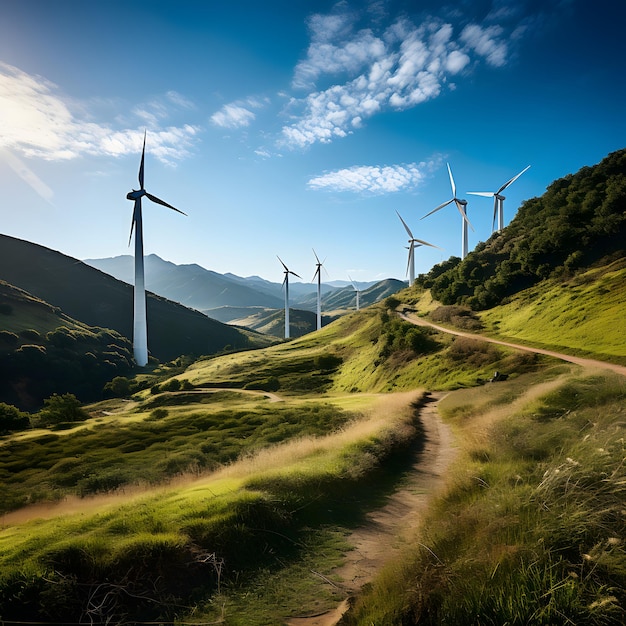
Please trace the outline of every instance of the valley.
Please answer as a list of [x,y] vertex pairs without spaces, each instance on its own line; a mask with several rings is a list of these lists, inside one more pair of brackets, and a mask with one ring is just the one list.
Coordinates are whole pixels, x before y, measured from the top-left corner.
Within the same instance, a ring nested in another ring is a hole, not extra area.
[[[8,425],[0,437],[0,622],[222,624],[235,626],[477,623],[477,616],[492,624],[621,624],[626,616],[625,488],[624,457],[626,389],[624,206],[603,201],[602,184],[614,191],[626,177],[626,153],[619,153],[597,167],[557,182],[544,198],[527,202],[509,226],[462,260],[453,258],[417,277],[415,285],[386,294],[359,310],[345,310],[322,328],[287,341],[220,323],[164,298],[151,295],[164,326],[154,325],[161,358],[153,357],[145,368],[135,367],[125,325],[98,327],[106,300],[119,290],[127,299],[129,286],[57,253],[7,238],[2,241],[23,263],[6,270],[1,287],[3,417]],[[541,226],[532,231],[538,210],[561,228],[560,243],[571,234],[562,212],[572,211],[572,196],[585,207],[573,226],[572,240],[584,232],[594,246],[580,255],[556,245]],[[89,298],[80,298],[67,287],[70,280],[92,282]],[[179,340],[190,347],[200,341],[207,350],[173,353]],[[28,267],[29,253],[45,270]]]

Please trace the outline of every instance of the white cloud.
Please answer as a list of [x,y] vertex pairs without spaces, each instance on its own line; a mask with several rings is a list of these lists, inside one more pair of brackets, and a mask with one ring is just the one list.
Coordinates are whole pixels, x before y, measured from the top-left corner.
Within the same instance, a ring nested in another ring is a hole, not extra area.
[[[72,105],[71,100],[60,94],[57,86],[41,77],[30,75],[12,66],[0,62],[0,148],[5,147],[26,157],[50,160],[66,160],[85,155],[103,155],[118,156],[141,150],[144,128],[117,130],[106,124],[87,120],[87,114],[78,115],[79,107]],[[161,124],[168,116],[168,109],[162,100],[156,99],[149,103],[134,108],[133,112],[142,126],[146,125],[150,128],[148,150],[164,162],[172,163],[186,156],[198,131],[197,127],[189,125],[161,128]],[[172,102],[176,99],[171,91],[166,97]]]
[[[456,88],[449,80],[482,60],[493,66],[501,67],[507,63],[509,53],[504,27],[497,25],[468,24],[462,29],[432,17],[417,25],[405,18],[399,19],[377,34],[371,29],[354,30],[355,16],[347,14],[316,15],[309,21],[311,40],[306,57],[295,68],[293,82],[294,87],[310,89],[310,93],[301,99],[291,99],[287,111],[296,121],[284,126],[279,144],[302,148],[317,142],[327,143],[350,134],[370,117],[386,110],[400,110],[410,108],[439,96],[445,88]],[[326,88],[315,88],[316,83],[333,77],[334,83]]]
[[309,188],[316,190],[380,194],[411,190],[419,187],[441,162],[441,157],[434,157],[429,161],[425,162],[386,166],[356,166],[326,173],[311,179],[307,183]]
[[228,128],[232,129],[237,128],[248,127],[256,118],[256,114],[251,110],[261,108],[267,104],[267,99],[262,99],[250,97],[246,99],[233,102],[225,105],[218,111],[212,115],[210,119],[214,125],[224,128]]
[[233,104],[223,105],[221,110],[215,113],[211,117],[211,121],[216,125],[225,128],[237,128],[249,126],[256,116],[253,112],[242,106]]
[[461,34],[461,40],[478,54],[486,59],[489,64],[500,67],[506,64],[508,50],[506,41],[502,39],[503,30],[502,27],[495,25],[484,28],[476,24],[470,24],[464,28]]

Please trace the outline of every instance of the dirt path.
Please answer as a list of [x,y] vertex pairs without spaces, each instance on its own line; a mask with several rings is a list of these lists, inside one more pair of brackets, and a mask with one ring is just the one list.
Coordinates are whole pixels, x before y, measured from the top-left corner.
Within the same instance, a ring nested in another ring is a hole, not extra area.
[[398,313],[401,318],[415,325],[433,328],[442,332],[458,336],[481,340],[488,342],[513,348],[524,351],[541,354],[553,357],[586,367],[608,369],[626,377],[626,367],[613,363],[586,358],[577,357],[557,352],[513,343],[488,337],[481,335],[452,329],[437,325],[422,318],[407,315],[403,313]]
[[385,506],[369,514],[365,524],[351,533],[347,540],[355,547],[347,555],[345,564],[334,572],[342,581],[338,586],[344,590],[347,598],[334,610],[315,616],[293,618],[287,622],[287,626],[335,626],[348,608],[348,599],[374,578],[384,564],[391,561],[403,552],[403,548],[412,540],[431,499],[444,482],[445,473],[456,454],[450,428],[440,420],[437,407],[439,401],[447,394],[434,392],[420,413],[425,433],[425,446],[399,490],[390,496]]

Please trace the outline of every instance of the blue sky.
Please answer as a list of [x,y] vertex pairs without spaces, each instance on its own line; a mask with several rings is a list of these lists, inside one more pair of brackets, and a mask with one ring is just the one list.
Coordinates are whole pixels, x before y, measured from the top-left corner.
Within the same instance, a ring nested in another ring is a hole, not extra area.
[[417,248],[417,273],[461,251],[461,218],[452,204],[422,221],[421,217],[452,196],[445,163],[450,163],[459,195],[469,201],[470,249],[491,235],[492,200],[465,194],[469,191],[493,191],[528,165],[532,167],[506,190],[505,224],[511,220],[522,201],[542,194],[551,182],[626,146],[623,26],[626,21],[626,2],[611,0],[495,0],[456,2],[373,0],[369,2],[198,1],[2,0],[0,7],[0,231],[82,259],[127,255],[132,207],[125,194],[136,187],[143,134],[147,132],[145,189],[187,213],[187,217],[143,200],[145,251],[176,263],[196,263],[208,269],[282,281],[278,255],[307,282],[314,276],[315,252],[327,262],[325,280],[406,278],[407,236],[395,212],[399,211],[416,236],[444,249]]

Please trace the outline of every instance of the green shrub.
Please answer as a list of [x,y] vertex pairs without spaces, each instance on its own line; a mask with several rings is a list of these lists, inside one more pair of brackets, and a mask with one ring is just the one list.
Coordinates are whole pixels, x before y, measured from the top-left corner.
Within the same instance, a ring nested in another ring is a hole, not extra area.
[[29,414],[21,411],[14,406],[2,402],[0,405],[0,433],[4,433],[16,430],[23,430],[30,427],[30,418]]
[[83,409],[81,403],[74,394],[68,393],[62,395],[54,394],[50,397],[44,400],[44,408],[39,412],[38,417],[41,423],[45,425],[51,425],[66,422],[76,422],[83,421],[89,417],[88,413]]

